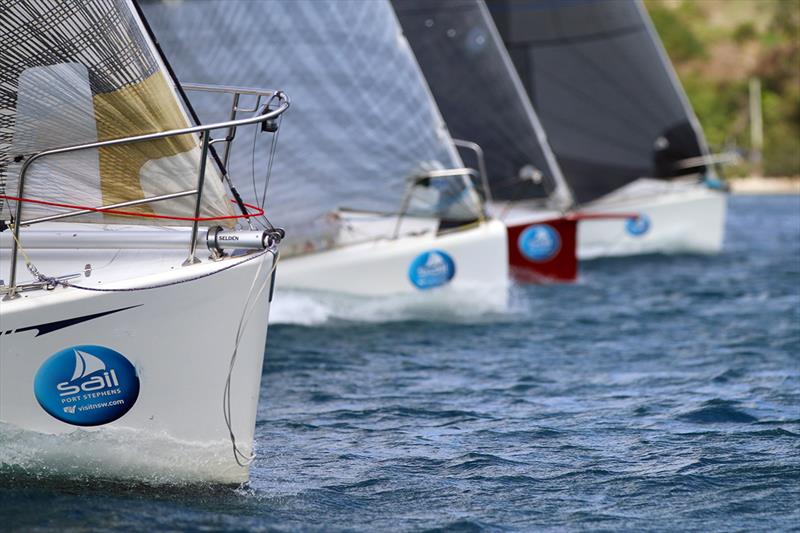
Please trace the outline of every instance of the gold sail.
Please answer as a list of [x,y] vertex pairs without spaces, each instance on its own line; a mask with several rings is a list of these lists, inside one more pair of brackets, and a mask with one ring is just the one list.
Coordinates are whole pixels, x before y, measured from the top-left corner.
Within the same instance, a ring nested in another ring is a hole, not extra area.
[[[191,125],[183,104],[133,4],[128,0],[83,0],[67,4],[56,0],[0,0],[0,43],[5,51],[0,57],[0,193],[14,197],[23,160],[43,150],[183,128]],[[31,165],[25,176],[25,197],[73,205],[99,206],[196,189],[200,159],[199,139],[195,134],[42,157]],[[201,217],[218,217],[234,214],[215,166],[208,163]],[[174,216],[192,216],[195,198],[191,196],[125,209],[132,212]],[[181,224],[175,221],[93,214],[75,220],[109,223]],[[64,212],[62,208],[28,204],[24,205],[25,218]],[[14,202],[1,202],[0,215],[5,218],[4,208],[12,207]]]

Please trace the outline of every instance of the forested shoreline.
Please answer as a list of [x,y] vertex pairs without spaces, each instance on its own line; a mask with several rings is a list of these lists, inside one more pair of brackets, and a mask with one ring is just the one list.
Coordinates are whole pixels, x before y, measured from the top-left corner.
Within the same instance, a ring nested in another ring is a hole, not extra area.
[[763,161],[763,176],[800,176],[800,0],[646,0],[646,5],[704,129],[713,152],[736,151],[743,157],[741,163],[725,168],[727,176],[747,175],[754,171],[747,159],[751,148],[749,109],[749,85],[752,78],[760,79],[764,130]]

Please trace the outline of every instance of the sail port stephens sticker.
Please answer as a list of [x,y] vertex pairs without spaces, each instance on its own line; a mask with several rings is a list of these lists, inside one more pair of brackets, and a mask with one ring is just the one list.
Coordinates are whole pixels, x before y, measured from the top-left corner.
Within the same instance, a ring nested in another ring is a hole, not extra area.
[[628,234],[637,237],[646,234],[649,230],[651,226],[650,218],[644,214],[640,214],[639,216],[628,218],[625,223],[625,228]]
[[60,421],[77,426],[96,426],[113,422],[127,413],[133,406],[138,398],[140,385],[135,367],[125,356],[107,347],[92,345],[79,345],[64,349],[52,355],[41,366],[34,377],[34,394],[41,407],[49,414]]
[[418,255],[411,263],[409,268],[408,275],[411,282],[414,286],[421,290],[427,290],[447,284],[452,280],[456,273],[455,263],[451,256],[442,250],[431,250]]
[[561,246],[561,239],[557,230],[547,224],[536,224],[528,227],[520,233],[517,244],[520,251],[524,257],[533,262],[544,262],[549,260],[556,256],[560,250]]

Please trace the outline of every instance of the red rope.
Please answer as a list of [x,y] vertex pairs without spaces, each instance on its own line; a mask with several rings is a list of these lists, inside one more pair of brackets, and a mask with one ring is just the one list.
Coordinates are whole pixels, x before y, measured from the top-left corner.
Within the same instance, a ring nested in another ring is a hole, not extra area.
[[578,221],[585,220],[602,220],[625,219],[638,219],[641,214],[632,212],[620,213],[589,213],[575,212],[568,215],[569,219]]
[[107,209],[54,202],[27,198],[23,198],[5,195],[0,195],[0,199],[4,199],[14,201],[69,209],[82,210],[112,214],[122,216],[183,221],[193,221],[204,222],[255,217],[260,216],[264,214],[264,210],[254,205],[243,203],[246,207],[255,211],[254,213],[250,213],[238,215],[231,215],[212,217],[185,217],[132,212],[114,209]]

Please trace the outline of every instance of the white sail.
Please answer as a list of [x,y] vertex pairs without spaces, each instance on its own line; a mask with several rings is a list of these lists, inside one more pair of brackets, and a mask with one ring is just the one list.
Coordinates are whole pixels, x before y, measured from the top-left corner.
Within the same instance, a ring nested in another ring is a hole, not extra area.
[[[77,0],[71,3],[54,0],[0,0],[0,133],[0,195],[16,196],[20,171],[26,159],[45,150],[185,127],[191,125],[172,81],[130,0]],[[30,165],[25,177],[24,197],[48,202],[93,207],[195,189],[200,158],[198,139],[191,134],[167,139],[69,153],[41,158]],[[202,216],[224,216],[233,213],[218,175],[210,175],[206,182]],[[195,198],[185,198],[137,206],[126,210],[147,214],[191,216]],[[65,212],[64,208],[28,203],[23,206],[24,218]],[[81,217],[81,222],[131,222],[131,219],[97,214]],[[14,200],[0,200],[0,219],[13,213]],[[135,223],[148,222],[140,217]]]
[[[322,246],[337,232],[337,208],[350,208],[362,211],[398,212],[412,176],[426,169],[461,167],[461,162],[419,68],[387,1],[312,0],[251,2],[234,0],[214,0],[201,2],[151,1],[142,5],[155,34],[181,82],[280,87],[292,95],[291,122],[282,128],[277,159],[272,168],[267,214],[274,223],[286,228],[288,243]],[[475,218],[479,210],[476,197],[463,180],[442,179],[432,180],[425,194],[415,194],[412,204],[418,214],[456,218]],[[231,177],[247,201],[260,204],[266,179],[267,157],[262,153],[255,160],[232,153]],[[213,96],[192,95],[192,103],[204,120],[221,120],[227,117],[212,112],[219,107]]]
[[84,377],[98,371],[106,371],[106,366],[102,360],[91,354],[76,349],[74,350],[75,358],[75,368],[70,381],[73,381]]
[[70,382],[83,377],[85,373],[85,364],[84,360],[79,351],[75,350],[74,349],[75,363],[74,369]]

